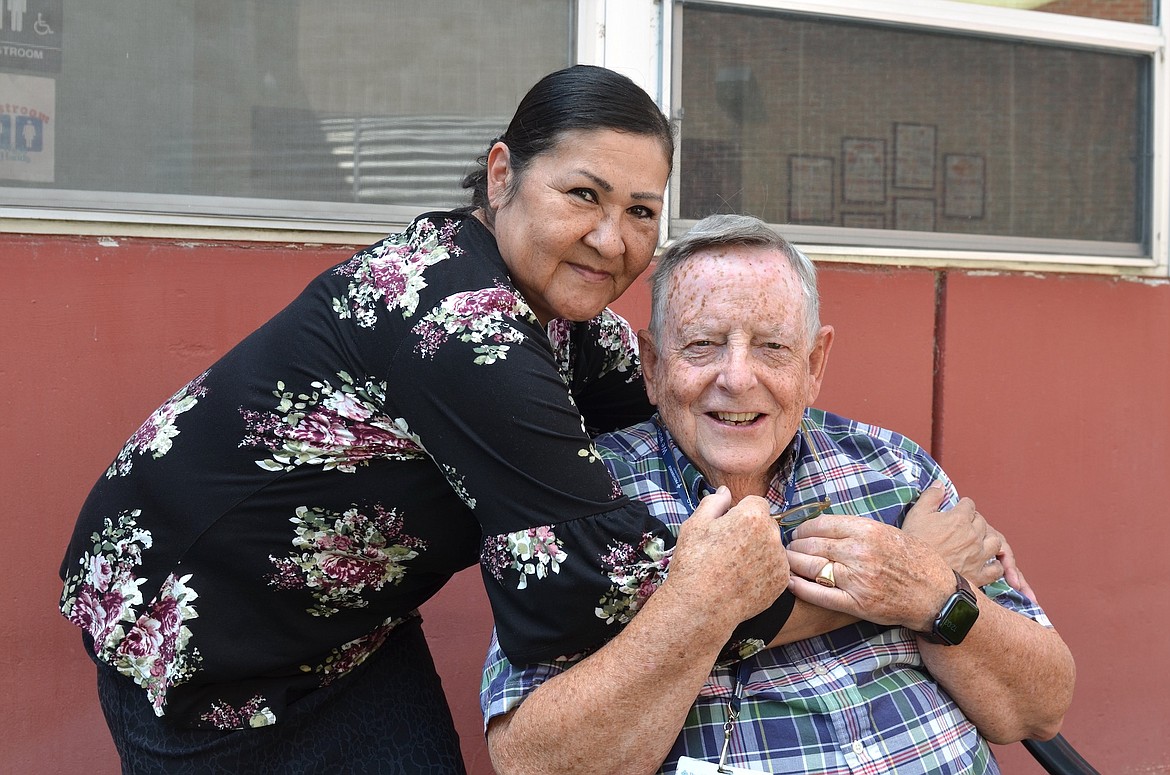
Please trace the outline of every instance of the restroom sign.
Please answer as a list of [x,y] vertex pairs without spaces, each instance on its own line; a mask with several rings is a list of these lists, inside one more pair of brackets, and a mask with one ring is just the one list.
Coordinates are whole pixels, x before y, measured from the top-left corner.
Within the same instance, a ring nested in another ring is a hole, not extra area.
[[0,69],[10,69],[49,73],[61,73],[62,49],[63,0],[0,0]]
[[55,181],[55,82],[53,78],[0,73],[0,181],[15,181],[49,183]]

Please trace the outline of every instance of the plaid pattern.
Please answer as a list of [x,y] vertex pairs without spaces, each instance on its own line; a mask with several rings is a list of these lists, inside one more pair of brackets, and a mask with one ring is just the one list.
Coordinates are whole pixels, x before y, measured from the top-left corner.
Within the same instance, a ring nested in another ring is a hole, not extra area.
[[[777,773],[816,773],[860,775],[883,773],[999,773],[988,745],[947,694],[928,676],[912,633],[905,629],[862,622],[824,635],[755,654],[738,664],[714,668],[660,772],[673,773],[681,755],[716,762],[721,748],[728,701],[739,676],[744,684],[740,716],[733,733],[729,764]],[[811,408],[766,497],[775,506],[787,507],[830,496],[834,513],[852,513],[898,526],[917,495],[935,479],[945,482],[948,508],[958,501],[956,490],[936,462],[915,443],[898,434]],[[701,476],[660,428],[655,420],[597,439],[606,462],[628,496],[644,500],[651,512],[675,530],[689,512],[672,485],[671,464],[694,502],[707,490]],[[486,721],[515,707],[537,686],[572,665],[572,661],[513,667],[493,643],[485,668],[480,698]],[[1050,627],[1043,610],[999,580],[983,590],[999,604]]]

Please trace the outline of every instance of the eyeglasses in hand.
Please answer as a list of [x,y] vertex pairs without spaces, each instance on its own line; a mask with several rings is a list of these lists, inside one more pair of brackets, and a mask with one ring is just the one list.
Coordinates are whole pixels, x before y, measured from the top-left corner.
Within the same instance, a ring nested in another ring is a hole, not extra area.
[[827,497],[822,500],[803,504],[771,514],[781,528],[793,528],[825,512],[831,504],[830,499]]

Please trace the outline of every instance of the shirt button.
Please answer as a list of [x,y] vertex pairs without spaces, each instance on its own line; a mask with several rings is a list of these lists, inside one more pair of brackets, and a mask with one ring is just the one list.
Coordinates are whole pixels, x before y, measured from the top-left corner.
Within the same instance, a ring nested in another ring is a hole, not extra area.
[[813,667],[815,673],[822,676],[827,675],[829,672],[828,668],[822,663],[815,663]]
[[852,749],[854,753],[860,757],[863,757],[865,752],[865,748],[864,744],[860,741],[854,741],[852,744]]

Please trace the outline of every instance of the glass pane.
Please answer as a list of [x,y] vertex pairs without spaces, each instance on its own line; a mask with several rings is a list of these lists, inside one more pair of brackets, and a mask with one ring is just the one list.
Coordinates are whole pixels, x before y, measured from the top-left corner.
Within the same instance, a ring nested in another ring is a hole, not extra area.
[[681,217],[696,218],[717,210],[749,212],[771,222],[1137,244],[1143,240],[1147,158],[1145,81],[1149,63],[1141,57],[745,11],[686,6],[683,21],[681,97]]
[[50,155],[17,169],[0,161],[0,186],[210,196],[421,205],[459,205],[467,199],[460,179],[504,127],[521,95],[542,75],[571,63],[572,0],[335,0],[326,4],[293,0],[155,0],[148,2],[69,3],[63,22],[68,25],[57,69],[32,64],[0,76],[0,103],[44,104]]
[[1051,13],[1137,23],[1153,23],[1155,19],[1155,0],[958,0],[962,2],[1016,9],[1027,9]]

